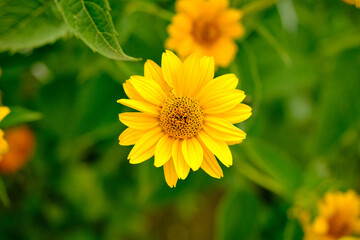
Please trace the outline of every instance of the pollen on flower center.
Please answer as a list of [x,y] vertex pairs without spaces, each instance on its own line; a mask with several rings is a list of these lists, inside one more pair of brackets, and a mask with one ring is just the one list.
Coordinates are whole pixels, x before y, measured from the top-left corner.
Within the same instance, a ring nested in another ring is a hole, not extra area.
[[199,102],[195,99],[188,97],[184,96],[182,97],[171,97],[167,99],[164,103],[160,113],[160,125],[165,132],[171,137],[183,139],[188,137],[189,138],[195,136],[202,127],[203,126],[204,114],[200,106]]
[[220,36],[220,31],[218,27],[215,23],[211,22],[203,21],[204,22],[199,21],[201,22],[195,22],[194,24],[193,33],[192,33],[195,40],[199,43],[208,45],[214,43]]

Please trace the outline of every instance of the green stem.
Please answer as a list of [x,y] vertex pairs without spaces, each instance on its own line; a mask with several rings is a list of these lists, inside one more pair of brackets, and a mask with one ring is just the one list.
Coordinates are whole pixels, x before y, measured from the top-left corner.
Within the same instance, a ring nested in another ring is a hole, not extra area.
[[290,66],[292,63],[291,59],[289,55],[285,49],[269,31],[264,27],[259,24],[255,27],[255,31],[264,39],[269,43],[280,57],[286,66]]
[[241,164],[236,164],[237,168],[238,171],[244,176],[250,180],[268,190],[277,194],[281,196],[283,195],[283,192],[281,186],[275,181],[269,177],[257,170],[252,166],[243,161],[242,160]]
[[257,12],[259,12],[266,9],[270,7],[278,2],[278,0],[258,0],[260,1],[253,2],[243,7],[242,10],[244,14],[244,16]]
[[249,61],[250,72],[252,76],[252,79],[254,83],[254,90],[255,92],[253,108],[254,110],[253,117],[251,118],[255,119],[256,115],[258,114],[262,97],[262,83],[260,77],[259,71],[258,69],[256,57],[250,45],[245,41],[242,44],[242,45],[247,56]]

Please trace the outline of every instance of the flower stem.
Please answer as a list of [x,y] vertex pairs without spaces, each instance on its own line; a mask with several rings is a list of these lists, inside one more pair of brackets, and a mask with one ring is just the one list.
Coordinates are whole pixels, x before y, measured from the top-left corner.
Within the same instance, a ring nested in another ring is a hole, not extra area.
[[281,187],[276,181],[257,170],[252,166],[244,161],[242,161],[241,164],[239,163],[236,164],[237,168],[238,171],[244,176],[255,183],[268,190],[281,196],[283,196],[283,191]]
[[242,9],[244,16],[257,12],[259,12],[270,7],[278,2],[278,0],[258,0],[260,1],[253,2],[243,7]]

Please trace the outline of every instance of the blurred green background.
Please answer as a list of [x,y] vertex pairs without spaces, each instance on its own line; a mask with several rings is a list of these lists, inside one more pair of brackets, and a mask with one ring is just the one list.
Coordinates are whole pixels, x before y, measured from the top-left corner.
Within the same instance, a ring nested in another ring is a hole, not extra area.
[[217,69],[216,76],[226,73],[235,73],[240,80],[238,88],[244,90],[247,95],[245,102],[253,108],[253,117],[239,125],[249,136],[242,144],[233,146],[234,164],[229,168],[223,167],[224,179],[216,180],[201,171],[191,173],[185,181],[179,181],[176,188],[170,189],[165,182],[162,169],[154,168],[152,159],[139,165],[130,165],[126,159],[131,147],[119,146],[117,138],[125,127],[118,121],[118,113],[126,110],[115,100],[126,97],[121,84],[132,75],[142,75],[144,60],[151,59],[159,64],[167,35],[166,28],[174,11],[174,1],[110,1],[111,13],[121,46],[128,55],[144,59],[139,62],[113,61],[93,52],[81,41],[70,34],[52,44],[12,54],[8,52],[0,53],[0,65],[2,72],[0,83],[3,104],[23,113],[25,109],[42,114],[42,119],[29,123],[36,136],[36,151],[29,163],[15,174],[0,177],[10,202],[6,202],[6,193],[2,190],[1,197],[5,200],[0,206],[0,239],[69,239],[90,240],[94,239],[157,240],[216,239],[283,240],[302,239],[302,230],[297,220],[292,217],[289,210],[294,206],[313,210],[319,197],[328,190],[353,188],[359,192],[360,184],[360,10],[339,0],[282,0],[263,9],[251,8],[256,1],[245,0],[231,1],[231,7],[251,9],[243,20],[247,35],[238,41],[239,50],[235,61],[228,69]]

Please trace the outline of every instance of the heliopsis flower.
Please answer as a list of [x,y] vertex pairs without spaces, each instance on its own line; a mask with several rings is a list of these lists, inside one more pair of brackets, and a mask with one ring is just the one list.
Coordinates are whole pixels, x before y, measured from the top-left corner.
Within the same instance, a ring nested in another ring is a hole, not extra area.
[[237,51],[237,46],[234,40],[243,36],[245,32],[244,28],[240,22],[243,14],[238,10],[229,8],[229,0],[178,0],[176,3],[176,14],[168,28],[169,37],[165,44],[166,48],[175,50],[179,56],[183,59],[196,51],[203,56],[213,56],[215,60],[216,65],[223,67],[228,66],[233,60]]
[[333,192],[327,193],[323,199],[318,204],[318,214],[311,223],[309,218],[302,223],[304,231],[304,240],[336,240],[340,239],[345,240],[356,240],[360,233],[360,198],[354,191],[350,190],[345,193],[339,192]]
[[[4,138],[4,134],[3,130],[0,129],[0,160],[2,159],[2,155],[6,152],[8,151],[8,145],[5,139]],[[0,106],[0,121],[1,121],[10,113],[10,109],[9,108],[4,106]]]
[[32,131],[28,127],[24,126],[13,128],[6,130],[6,140],[8,144],[8,151],[3,155],[3,159],[0,163],[0,173],[5,174],[10,174],[15,172],[22,168],[27,162],[30,158],[33,152],[34,148],[34,135]]
[[360,8],[360,0],[342,0],[345,2],[351,5],[354,5],[358,8]]
[[214,79],[214,61],[212,57],[201,57],[196,54],[191,55],[183,63],[173,52],[167,51],[162,55],[162,62],[161,67],[149,59],[145,64],[144,76],[133,76],[123,84],[125,92],[130,99],[121,99],[117,101],[140,112],[128,112],[119,114],[120,121],[129,127],[118,137],[120,145],[135,145],[129,154],[128,158],[132,164],[140,163],[154,156],[154,166],[163,168],[166,181],[170,187],[176,186],[177,179],[184,179],[188,176],[190,168],[195,171],[201,168],[212,177],[221,178],[224,174],[215,156],[227,167],[232,165],[233,159],[228,145],[239,143],[246,137],[245,133],[232,124],[246,120],[251,114],[251,107],[241,103],[245,96],[243,91],[236,89],[238,80],[234,74],[227,74]]

